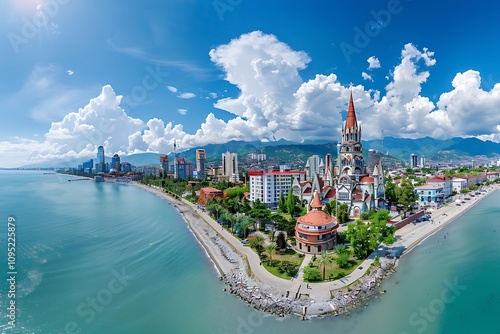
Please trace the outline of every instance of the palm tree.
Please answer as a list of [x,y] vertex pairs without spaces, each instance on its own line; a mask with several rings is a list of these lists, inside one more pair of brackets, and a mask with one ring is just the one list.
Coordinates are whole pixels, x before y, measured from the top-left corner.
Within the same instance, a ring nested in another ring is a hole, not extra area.
[[338,255],[346,254],[349,253],[349,250],[347,246],[345,245],[337,245],[334,249],[335,253]]
[[344,245],[337,245],[334,250],[337,255],[334,260],[340,268],[345,268],[349,262],[349,258],[351,254],[351,253],[348,247]]
[[247,238],[247,234],[248,230],[253,224],[253,222],[249,219],[246,217],[245,216],[243,220],[242,218],[241,224],[240,222],[242,228],[244,231],[244,236],[245,240]]
[[265,247],[265,249],[266,251],[269,256],[269,266],[273,265],[272,264],[272,257],[275,253],[276,249],[276,244],[270,244]]
[[231,228],[231,232],[234,233],[234,228],[233,228],[236,218],[236,216],[235,215],[230,213],[231,212],[227,212],[225,215],[227,221],[230,225],[231,226],[227,226]]
[[263,236],[259,234],[260,235],[257,235],[255,240],[258,245],[262,246],[264,242],[264,240],[265,240]]
[[318,262],[319,260],[319,264],[321,268],[322,266],[322,277],[324,281],[325,279],[326,269],[327,263],[328,265],[331,261],[329,254],[325,251],[323,251],[320,256]]
[[254,241],[256,245],[256,250],[260,257],[260,255],[263,249],[264,239],[264,237],[260,234],[256,236]]

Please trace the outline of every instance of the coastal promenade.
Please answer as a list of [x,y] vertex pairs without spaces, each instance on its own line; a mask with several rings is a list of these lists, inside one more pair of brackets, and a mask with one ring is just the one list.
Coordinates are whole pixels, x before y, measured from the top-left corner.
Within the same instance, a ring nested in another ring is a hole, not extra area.
[[[382,245],[376,250],[349,275],[341,279],[328,282],[316,283],[304,283],[300,272],[297,279],[286,280],[275,276],[268,272],[261,264],[260,258],[250,247],[242,244],[240,240],[230,233],[203,211],[198,209],[198,206],[183,199],[177,199],[163,192],[161,188],[134,183],[134,185],[162,197],[177,207],[191,229],[219,270],[221,275],[231,273],[235,268],[235,264],[228,261],[233,257],[223,253],[218,240],[214,241],[206,231],[202,232],[203,227],[200,223],[207,225],[220,236],[221,240],[236,253],[235,256],[241,256],[246,262],[249,267],[253,279],[274,290],[278,293],[302,294],[308,296],[316,302],[325,302],[331,298],[331,291],[345,288],[363,277],[372,264],[376,256],[389,258],[398,257],[409,251],[423,240],[440,229],[497,189],[497,185],[489,187],[487,192],[476,196],[458,206],[453,202],[432,212],[430,220],[407,225],[396,232],[396,242],[390,246]],[[301,269],[307,265],[305,257]]]

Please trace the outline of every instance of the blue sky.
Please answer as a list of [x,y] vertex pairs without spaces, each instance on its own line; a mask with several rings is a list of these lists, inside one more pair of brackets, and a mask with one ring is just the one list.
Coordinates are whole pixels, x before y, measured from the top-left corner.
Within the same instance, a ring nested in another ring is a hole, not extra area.
[[445,138],[456,136],[474,136],[484,140],[500,141],[500,84],[499,50],[500,26],[497,16],[499,5],[493,1],[476,2],[456,1],[452,5],[437,1],[329,1],[170,0],[160,1],[6,0],[0,13],[0,100],[3,105],[0,139],[0,167],[12,167],[44,160],[94,157],[98,145],[104,145],[108,156],[117,153],[123,155],[147,151],[168,153],[175,139],[182,149],[231,140],[271,140],[283,138],[300,142],[307,139],[338,140],[342,117],[352,90],[364,139],[379,138],[381,134],[414,138],[426,136]]

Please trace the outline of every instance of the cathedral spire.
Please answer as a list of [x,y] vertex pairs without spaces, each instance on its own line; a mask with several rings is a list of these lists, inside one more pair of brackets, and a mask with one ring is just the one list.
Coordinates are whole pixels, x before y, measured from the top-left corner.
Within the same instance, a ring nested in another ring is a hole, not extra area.
[[356,113],[355,112],[352,94],[352,90],[350,94],[350,99],[349,103],[347,116],[345,128],[347,129],[351,129],[355,127],[357,127]]

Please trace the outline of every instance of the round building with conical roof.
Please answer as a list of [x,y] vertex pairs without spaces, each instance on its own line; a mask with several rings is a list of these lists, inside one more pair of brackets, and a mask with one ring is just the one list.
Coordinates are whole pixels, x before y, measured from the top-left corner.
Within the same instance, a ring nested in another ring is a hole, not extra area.
[[322,210],[323,205],[320,199],[319,193],[316,190],[311,206],[311,210],[305,215],[298,218],[295,228],[296,245],[297,250],[306,253],[314,254],[333,249],[336,245],[336,241],[338,225],[336,218],[329,215]]

